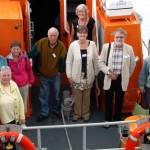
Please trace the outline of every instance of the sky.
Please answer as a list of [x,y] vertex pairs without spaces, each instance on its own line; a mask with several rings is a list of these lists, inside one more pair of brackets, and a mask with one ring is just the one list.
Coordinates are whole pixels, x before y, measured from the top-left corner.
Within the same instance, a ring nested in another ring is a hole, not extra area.
[[[148,46],[148,42],[150,38],[150,16],[149,14],[150,10],[149,12],[150,7],[149,9],[150,5],[150,0],[132,0],[133,2],[133,9],[140,14],[143,18],[143,20],[141,24],[141,28],[142,38],[146,45]],[[144,57],[148,56],[147,55],[147,50],[145,46],[143,44],[143,49]]]

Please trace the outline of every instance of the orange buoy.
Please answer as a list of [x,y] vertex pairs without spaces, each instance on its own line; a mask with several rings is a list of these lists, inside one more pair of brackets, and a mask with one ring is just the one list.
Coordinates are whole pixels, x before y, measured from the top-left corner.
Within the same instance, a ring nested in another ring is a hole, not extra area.
[[[128,117],[123,121],[137,120],[146,116],[142,115],[135,115],[133,116]],[[131,134],[137,127],[137,123],[131,123],[129,126],[129,133]],[[126,146],[126,142],[127,144],[128,137],[122,137],[122,141],[120,145],[121,148],[125,148]],[[139,144],[138,141],[136,146],[140,145]]]
[[136,145],[138,141],[141,136],[146,134],[149,133],[150,127],[150,122],[149,122],[145,124],[143,124],[135,129],[130,135],[128,139],[126,144],[126,148],[124,149],[129,150],[135,150]]
[[0,139],[1,143],[11,142],[15,142],[20,144],[24,149],[25,150],[36,150],[36,148],[30,139],[22,134],[17,132],[11,131],[7,132],[0,132]]

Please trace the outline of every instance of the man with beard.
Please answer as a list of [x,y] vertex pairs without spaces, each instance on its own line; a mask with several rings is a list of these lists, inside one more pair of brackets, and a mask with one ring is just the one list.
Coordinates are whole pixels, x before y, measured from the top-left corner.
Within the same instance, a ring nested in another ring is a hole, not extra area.
[[[133,50],[132,46],[129,45],[125,43],[124,42],[127,34],[125,30],[121,28],[118,28],[113,32],[114,36],[114,42],[112,42],[108,59],[108,65],[106,66],[107,53],[108,51],[109,43],[104,44],[101,52],[100,59],[100,70],[102,70],[105,74],[104,82],[104,86],[103,88],[105,91],[105,121],[120,121],[122,117],[123,100],[125,91],[127,90],[128,82],[129,84],[129,79],[131,76],[135,67],[135,59]],[[114,112],[113,109],[113,100],[115,94],[115,103]],[[111,126],[107,125],[103,127],[107,128]]]

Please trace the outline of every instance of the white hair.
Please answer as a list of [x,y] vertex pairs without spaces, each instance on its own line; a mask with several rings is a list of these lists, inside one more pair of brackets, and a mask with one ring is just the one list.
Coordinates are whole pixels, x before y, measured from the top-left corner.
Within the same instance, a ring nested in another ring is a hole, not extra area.
[[85,4],[81,4],[77,6],[76,9],[76,15],[77,15],[79,10],[86,10],[84,11],[88,14],[89,11],[86,5]]
[[128,35],[127,34],[127,32],[122,28],[118,28],[111,34],[115,35],[118,31],[119,32],[125,35],[124,36]]
[[2,71],[5,70],[10,70],[11,72],[11,68],[8,66],[2,66],[0,69],[0,75]]
[[51,31],[55,31],[59,37],[59,32],[57,28],[53,27],[52,27],[48,30],[48,34],[47,32],[48,35]]

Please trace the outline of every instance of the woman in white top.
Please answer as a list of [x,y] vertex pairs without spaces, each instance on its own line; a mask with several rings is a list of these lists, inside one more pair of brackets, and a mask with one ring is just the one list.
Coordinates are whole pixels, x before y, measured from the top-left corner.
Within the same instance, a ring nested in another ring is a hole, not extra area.
[[83,121],[87,122],[88,120],[89,122],[90,114],[90,95],[91,89],[93,85],[94,79],[98,72],[98,53],[95,42],[88,40],[87,39],[88,33],[88,29],[86,26],[80,25],[77,30],[77,35],[79,40],[72,42],[69,48],[66,61],[66,73],[69,81],[73,89],[74,99],[75,99],[74,108],[73,121],[78,121],[78,119],[83,118]]

